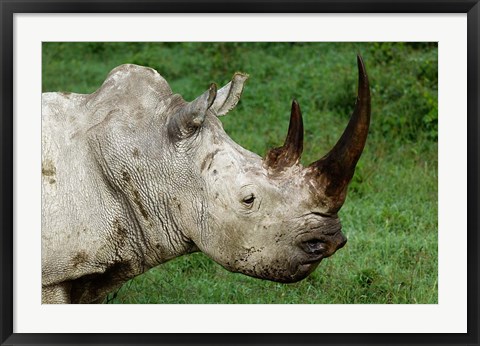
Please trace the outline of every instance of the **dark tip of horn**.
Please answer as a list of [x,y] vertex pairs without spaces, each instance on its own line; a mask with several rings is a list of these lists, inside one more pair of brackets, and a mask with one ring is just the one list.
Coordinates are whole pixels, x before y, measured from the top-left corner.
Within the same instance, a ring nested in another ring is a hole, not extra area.
[[303,121],[299,103],[294,99],[292,102],[291,110],[291,114],[288,132],[284,145],[291,153],[291,154],[296,156],[296,160],[299,159],[303,150],[303,135],[304,137]]
[[[368,106],[370,106],[370,92],[368,76],[365,67],[362,57],[358,54],[357,57],[357,63],[359,76],[358,81],[358,98],[362,97],[364,99],[368,99]],[[370,114],[367,115],[370,116]]]
[[357,55],[358,75],[358,87],[356,104],[352,115],[346,128],[341,137],[329,153],[319,160],[313,163],[309,166],[316,179],[321,179],[324,184],[326,183],[325,191],[327,195],[331,196],[338,195],[344,195],[346,187],[353,176],[355,168],[364,148],[367,138],[370,120],[370,94],[368,78],[363,60],[360,55]]
[[271,169],[280,170],[287,167],[291,167],[299,161],[303,150],[303,121],[299,103],[295,100],[292,101],[290,120],[287,136],[282,147],[271,149],[267,154],[265,160],[266,165]]

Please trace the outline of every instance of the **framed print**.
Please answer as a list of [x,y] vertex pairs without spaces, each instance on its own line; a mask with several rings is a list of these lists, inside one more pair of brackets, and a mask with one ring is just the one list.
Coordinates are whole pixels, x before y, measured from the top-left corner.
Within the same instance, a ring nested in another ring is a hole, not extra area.
[[2,223],[2,344],[353,344],[478,344],[478,49],[478,1],[418,2],[355,1],[319,2],[133,2],[1,1],[2,30]]

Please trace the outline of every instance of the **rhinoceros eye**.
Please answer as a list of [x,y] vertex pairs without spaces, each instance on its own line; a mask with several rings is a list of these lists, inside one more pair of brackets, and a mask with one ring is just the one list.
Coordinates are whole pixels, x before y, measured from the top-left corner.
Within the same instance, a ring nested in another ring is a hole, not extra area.
[[246,197],[242,200],[245,205],[250,206],[254,203],[255,197],[252,193],[251,195],[250,195]]

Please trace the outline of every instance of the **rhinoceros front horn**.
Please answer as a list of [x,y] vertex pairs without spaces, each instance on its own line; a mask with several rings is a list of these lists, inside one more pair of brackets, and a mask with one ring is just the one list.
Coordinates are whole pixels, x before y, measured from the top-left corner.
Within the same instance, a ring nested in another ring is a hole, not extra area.
[[341,137],[331,151],[319,160],[313,163],[308,167],[306,176],[310,181],[326,204],[328,204],[330,210],[337,211],[342,205],[345,199],[347,186],[354,174],[355,168],[364,148],[367,138],[370,120],[371,104],[368,78],[362,58],[357,55],[357,60],[359,76],[358,83],[358,94],[354,110],[349,122]]
[[290,122],[287,136],[283,146],[269,150],[264,160],[265,165],[270,169],[274,171],[280,171],[286,168],[290,167],[299,162],[303,149],[303,122],[300,107],[297,101],[293,99],[291,110]]

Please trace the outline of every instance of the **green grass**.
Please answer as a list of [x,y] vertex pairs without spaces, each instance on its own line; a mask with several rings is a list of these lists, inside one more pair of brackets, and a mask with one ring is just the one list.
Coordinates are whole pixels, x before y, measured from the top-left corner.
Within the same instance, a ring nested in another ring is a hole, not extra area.
[[357,78],[355,55],[360,52],[365,60],[372,87],[372,120],[370,136],[350,187],[347,201],[340,212],[344,233],[349,239],[346,247],[322,262],[315,272],[303,281],[293,284],[280,284],[230,273],[201,253],[180,257],[162,265],[128,282],[117,292],[109,296],[109,303],[267,303],[402,304],[438,302],[437,203],[437,45],[424,43],[216,43],[43,43],[43,90],[90,93],[99,87],[111,69],[122,63],[134,63],[155,68],[166,78],[174,91],[191,100],[201,94],[212,81],[223,86],[236,71],[247,72],[250,77],[240,103],[235,110],[222,119],[225,129],[234,140],[246,148],[263,155],[270,147],[282,145],[288,124],[291,99],[296,98],[301,105],[305,126],[305,148],[302,161],[306,164],[317,159],[332,147],[345,127],[354,104]]

